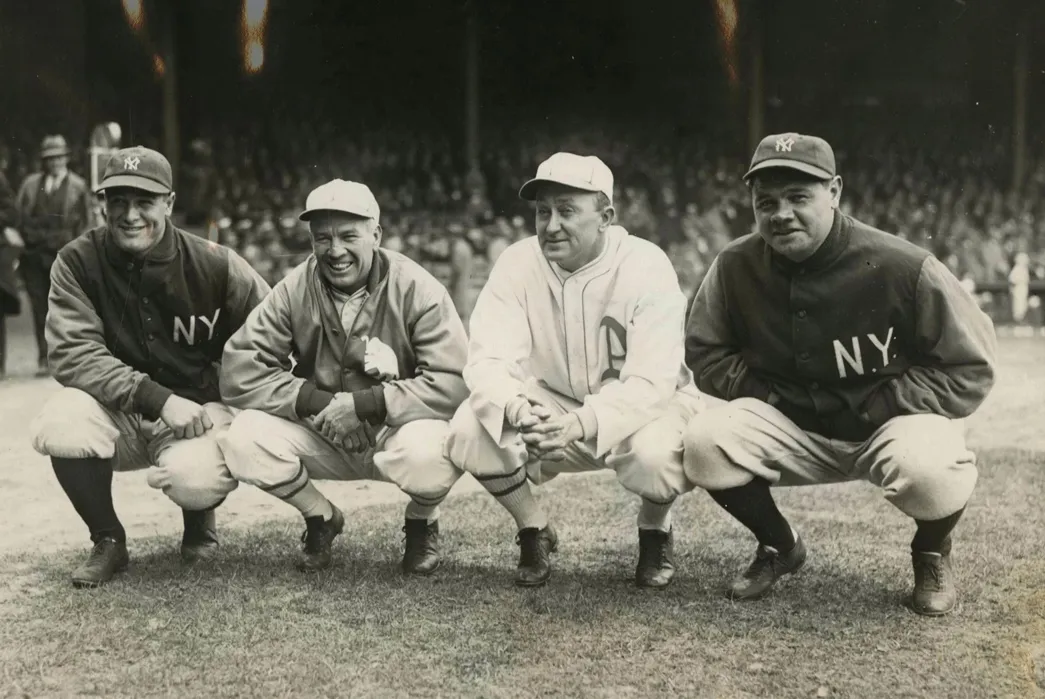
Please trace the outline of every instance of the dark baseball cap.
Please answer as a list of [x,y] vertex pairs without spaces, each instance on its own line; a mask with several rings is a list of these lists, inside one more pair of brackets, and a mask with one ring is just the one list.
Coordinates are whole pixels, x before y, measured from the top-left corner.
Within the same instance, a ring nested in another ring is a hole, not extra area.
[[750,167],[744,177],[746,182],[758,171],[771,168],[789,168],[826,181],[836,176],[836,163],[833,149],[824,139],[792,132],[767,136],[760,142],[753,155]]
[[173,179],[171,166],[167,158],[157,151],[140,146],[135,146],[119,150],[111,157],[105,169],[102,180],[98,187],[99,190],[120,187],[134,188],[157,194],[166,194],[172,191]]

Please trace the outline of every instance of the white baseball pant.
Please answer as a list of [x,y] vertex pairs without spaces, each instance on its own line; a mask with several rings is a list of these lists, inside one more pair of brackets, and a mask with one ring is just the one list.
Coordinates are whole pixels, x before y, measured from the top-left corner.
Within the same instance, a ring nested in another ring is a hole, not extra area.
[[227,429],[235,413],[234,409],[216,401],[203,406],[214,425],[203,436],[178,440],[164,422],[145,420],[141,415],[124,413],[106,408],[85,392],[74,388],[65,387],[55,394],[31,424],[32,446],[41,455],[63,458],[93,458],[112,459],[113,471],[130,471],[148,468],[147,481],[150,486],[161,490],[182,509],[203,510],[220,504],[238,485],[229,472],[217,441],[218,436]]
[[886,500],[914,519],[934,520],[949,516],[965,506],[977,482],[976,456],[965,445],[964,422],[927,414],[896,417],[888,421],[864,442],[840,441],[802,430],[776,408],[754,398],[742,398],[696,416],[685,430],[685,474],[694,484],[710,491],[742,486],[758,475],[776,486],[798,486],[866,480],[883,489]]
[[[527,478],[536,485],[547,481],[562,473],[581,472],[605,469],[614,470],[621,485],[626,489],[653,503],[667,504],[694,487],[685,478],[682,462],[683,448],[682,435],[690,419],[704,408],[706,397],[693,389],[677,392],[666,412],[611,449],[604,458],[595,457],[595,439],[569,445],[563,462],[530,461],[520,433],[507,426],[499,445],[482,426],[467,401],[460,406],[451,422],[449,448],[451,461],[489,487],[493,481],[494,490],[509,490]],[[547,407],[556,417],[580,407],[578,401],[550,390],[533,379],[524,384],[523,394]]]
[[290,498],[304,487],[310,479],[329,480],[373,480],[394,483],[421,506],[439,505],[462,474],[448,459],[445,451],[448,423],[442,420],[417,420],[398,427],[383,427],[378,431],[375,447],[358,455],[336,446],[304,422],[293,421],[254,410],[244,410],[238,414],[222,438],[221,444],[231,472],[237,480],[260,488],[282,499]]

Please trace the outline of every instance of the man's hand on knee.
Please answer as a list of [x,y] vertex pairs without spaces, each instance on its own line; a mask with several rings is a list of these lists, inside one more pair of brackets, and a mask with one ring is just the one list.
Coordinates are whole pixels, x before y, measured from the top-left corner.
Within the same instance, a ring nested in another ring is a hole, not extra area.
[[165,403],[161,411],[160,418],[171,430],[177,439],[189,439],[201,436],[214,426],[203,405],[172,394]]

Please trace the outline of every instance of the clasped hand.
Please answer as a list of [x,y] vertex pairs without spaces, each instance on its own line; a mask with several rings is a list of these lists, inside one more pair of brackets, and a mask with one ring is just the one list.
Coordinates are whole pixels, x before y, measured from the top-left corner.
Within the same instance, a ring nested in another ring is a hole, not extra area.
[[519,404],[511,407],[517,408],[512,425],[519,431],[531,460],[546,461],[561,461],[565,459],[565,451],[568,446],[583,439],[583,430],[579,418],[572,412],[553,418],[551,412],[546,406],[526,398],[525,405]]
[[360,420],[356,412],[354,400],[351,394],[342,392],[336,394],[333,400],[318,414],[311,420],[313,427],[330,441],[352,453],[362,452],[375,445],[375,431],[369,424]]

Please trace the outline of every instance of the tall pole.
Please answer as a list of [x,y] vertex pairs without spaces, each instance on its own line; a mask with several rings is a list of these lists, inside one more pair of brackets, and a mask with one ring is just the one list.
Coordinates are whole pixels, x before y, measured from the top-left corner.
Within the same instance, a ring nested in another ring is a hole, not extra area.
[[164,153],[171,164],[174,181],[177,182],[180,163],[180,131],[178,113],[176,28],[179,14],[172,0],[159,0],[156,4],[161,21],[157,23],[160,35],[160,55],[163,62],[162,85],[163,142]]
[[749,88],[748,111],[748,153],[753,152],[764,135],[765,86],[764,81],[764,46],[765,34],[762,2],[755,1],[744,4],[750,23],[750,30],[748,34],[748,43],[750,47],[749,62],[750,73],[748,82]]
[[1024,21],[1017,29],[1014,66],[1013,137],[1013,160],[1012,187],[1018,191],[1022,186],[1026,165],[1028,90],[1029,64],[1029,37],[1030,29]]
[[469,170],[478,170],[479,166],[479,51],[478,5],[477,0],[470,0],[466,5],[466,120],[466,132],[465,136],[466,148],[466,158]]

